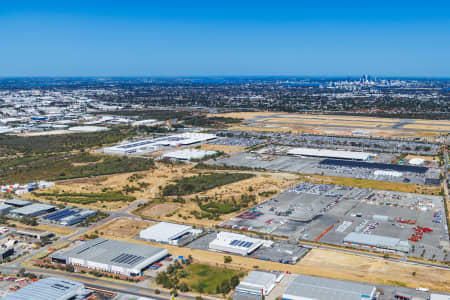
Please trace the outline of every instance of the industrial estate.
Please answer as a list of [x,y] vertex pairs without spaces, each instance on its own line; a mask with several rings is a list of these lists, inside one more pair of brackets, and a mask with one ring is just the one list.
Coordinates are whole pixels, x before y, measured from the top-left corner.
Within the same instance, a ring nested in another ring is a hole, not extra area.
[[[158,107],[153,103],[128,103],[119,99],[127,87],[37,89],[24,83],[15,89],[3,87],[1,92],[0,177],[0,298],[10,300],[35,299],[218,299],[250,300],[265,299],[340,299],[351,300],[372,299],[435,300],[450,299],[448,155],[450,125],[449,120],[370,116],[324,111],[287,112],[257,108],[192,106]],[[335,81],[332,86],[324,82],[313,86],[317,93],[337,95],[351,86],[355,93],[392,92],[394,81],[357,79],[353,82]],[[421,81],[399,82],[426,94]],[[242,82],[222,84],[242,90]],[[136,88],[132,93],[143,93]]]

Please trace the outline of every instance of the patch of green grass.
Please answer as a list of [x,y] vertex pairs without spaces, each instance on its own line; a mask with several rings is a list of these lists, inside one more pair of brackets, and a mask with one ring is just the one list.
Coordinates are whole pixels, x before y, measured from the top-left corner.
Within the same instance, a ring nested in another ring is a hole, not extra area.
[[99,202],[113,202],[117,201],[130,202],[135,200],[137,198],[130,196],[125,196],[122,192],[118,191],[108,191],[100,193],[74,193],[60,192],[57,191],[53,192],[34,192],[33,195],[39,197],[49,197],[53,200],[68,203],[87,204]]
[[238,276],[240,272],[235,270],[221,268],[200,264],[192,264],[185,267],[185,271],[187,275],[184,281],[190,286],[193,291],[198,292],[210,294],[216,294],[216,287],[221,285],[223,281],[227,280],[231,280],[232,276]]
[[407,284],[406,283],[394,280],[387,280],[387,283],[390,285],[396,286],[407,287]]

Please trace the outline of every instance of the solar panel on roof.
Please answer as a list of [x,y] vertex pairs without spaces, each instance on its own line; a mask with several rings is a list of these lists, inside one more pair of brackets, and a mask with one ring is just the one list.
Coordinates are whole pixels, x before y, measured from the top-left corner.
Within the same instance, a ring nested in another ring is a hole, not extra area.
[[141,256],[124,253],[123,253],[118,256],[112,259],[111,262],[113,262],[123,264],[127,264],[131,265],[143,259],[144,257]]

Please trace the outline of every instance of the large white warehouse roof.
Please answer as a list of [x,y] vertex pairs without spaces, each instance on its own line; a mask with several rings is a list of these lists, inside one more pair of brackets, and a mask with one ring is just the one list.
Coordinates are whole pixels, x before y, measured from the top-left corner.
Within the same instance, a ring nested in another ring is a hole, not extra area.
[[341,159],[363,160],[367,160],[372,157],[376,155],[372,153],[362,152],[347,151],[333,150],[324,149],[306,148],[302,148],[300,147],[291,149],[286,153],[293,155],[313,156],[318,157],[334,158]]
[[137,141],[127,142],[102,149],[106,153],[124,154],[139,153],[146,153],[156,151],[158,147],[168,146],[189,145],[210,140],[216,138],[216,134],[196,133],[182,133],[184,134],[179,134],[160,137],[152,139],[142,139]]
[[246,255],[250,254],[263,245],[266,241],[250,237],[245,235],[222,231],[218,233],[216,239],[209,243],[209,248],[215,250],[227,252],[234,253],[242,255]]
[[165,222],[161,222],[148,228],[144,230],[140,231],[140,238],[143,239],[172,244],[174,240],[192,231],[192,226],[183,225],[179,224]]
[[163,155],[163,157],[176,159],[181,160],[201,159],[206,156],[213,155],[217,153],[216,151],[212,151],[193,149],[184,149],[180,150],[177,150],[168,152]]

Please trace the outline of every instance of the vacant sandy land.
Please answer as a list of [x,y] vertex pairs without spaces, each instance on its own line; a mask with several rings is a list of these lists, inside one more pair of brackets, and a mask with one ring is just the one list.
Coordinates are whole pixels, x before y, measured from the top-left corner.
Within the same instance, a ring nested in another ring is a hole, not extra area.
[[433,161],[438,162],[439,160],[440,159],[436,156],[426,156],[416,155],[408,154],[405,159],[408,160],[415,158],[425,159],[423,160],[428,161]]
[[[197,195],[200,198],[209,197],[218,201],[236,199],[236,202],[239,202],[242,194],[255,195],[257,204],[262,201],[277,194],[298,182],[298,176],[291,174],[273,173],[251,172],[246,171],[243,173],[253,173],[258,175],[249,179],[243,180],[192,195],[183,196],[187,203],[182,204],[176,204],[180,207],[174,215],[161,217],[162,220],[203,226],[213,226],[226,220],[239,213],[238,211],[220,216],[219,220],[197,219],[190,212],[194,210],[200,212],[202,211],[194,200]],[[258,194],[265,192],[273,192],[273,194],[266,196]],[[232,173],[237,171],[228,171]],[[244,208],[241,211],[248,209]]]
[[450,126],[450,121],[446,120],[415,120],[415,123],[418,124],[426,124],[441,125],[445,125]]
[[283,112],[275,112],[262,111],[260,112],[237,112],[212,115],[210,116],[214,116],[229,117],[238,118],[246,120],[247,119],[253,119],[259,117],[261,118],[275,116],[280,116],[280,118],[285,118],[308,119],[333,119],[355,121],[375,121],[392,123],[401,121],[401,119],[395,118],[383,118],[360,116],[356,116],[334,115],[312,114],[289,113]]
[[259,112],[237,112],[218,114],[210,114],[207,116],[212,117],[226,117],[244,119],[250,119],[263,116],[270,116],[275,115],[284,114],[288,115],[288,113],[284,113],[265,111],[261,111]]
[[152,218],[160,218],[173,213],[177,211],[180,207],[178,205],[170,203],[156,203],[158,204],[149,205],[149,206],[139,210],[135,213],[144,217]]
[[[382,258],[375,258],[353,254],[348,254],[333,250],[314,249],[295,265],[284,264],[260,260],[239,256],[232,255],[232,262],[225,265],[226,267],[241,270],[250,270],[257,266],[263,270],[288,271],[297,274],[301,274],[362,282],[367,282],[378,284],[405,285],[410,288],[425,287],[434,290],[450,292],[450,270],[411,264],[402,262],[394,262],[385,260]],[[220,253],[203,250],[192,249],[154,243],[129,239],[120,239],[131,242],[150,245],[167,248],[171,254],[176,256],[180,255],[185,256],[192,255],[195,262],[207,264],[214,266],[224,266],[223,262],[224,256],[229,254]],[[415,276],[411,275],[415,271]],[[104,236],[106,238],[112,237]]]
[[53,233],[57,235],[63,235],[63,236],[71,234],[76,232],[76,230],[74,229],[63,227],[40,224],[36,226],[27,226],[17,222],[11,222],[17,225],[17,229],[22,229],[27,230],[31,229],[32,230],[39,230],[48,231]]
[[[155,169],[145,171],[107,175],[90,178],[86,178],[67,180],[56,182],[55,188],[46,190],[50,192],[54,190],[79,193],[101,193],[106,188],[117,191],[123,189],[126,185],[138,187],[138,183],[144,183],[148,185],[140,191],[128,194],[137,198],[137,201],[155,198],[159,193],[159,186],[163,187],[173,180],[178,179],[184,176],[193,176],[198,173],[195,171],[191,171],[193,164],[169,165],[157,163]],[[90,209],[99,209],[107,211],[113,211],[121,209],[131,204],[130,202],[110,202],[104,201],[103,203],[99,202],[86,205],[71,203],[66,204]],[[45,202],[51,202],[43,197],[35,197],[28,193],[25,198],[36,199]],[[140,178],[131,183],[130,177],[135,174],[138,174]],[[58,203],[56,200],[52,202]]]
[[404,125],[403,128],[412,129],[432,130],[445,131],[449,131],[450,133],[450,125],[434,125],[416,124],[406,124],[408,125]]
[[369,128],[384,126],[392,126],[394,123],[378,122],[367,122],[359,121],[341,120],[343,121],[332,120],[297,118],[267,118],[269,119],[258,120],[259,123],[270,123],[285,124],[285,123],[289,124],[310,125],[321,125],[338,126],[371,127]]
[[[229,154],[239,152],[245,149],[245,147],[228,145],[224,145],[206,144],[202,144],[200,147],[201,150],[214,151],[221,151],[227,154]],[[197,147],[193,147],[191,148],[195,148]]]
[[117,218],[96,228],[99,233],[110,236],[122,238],[131,238],[138,235],[140,231],[149,227],[156,223],[148,221],[140,220],[136,220],[129,218]]
[[227,129],[230,129],[228,130],[247,131],[274,132],[294,133],[298,134],[302,133],[302,130],[297,129],[289,127],[268,127],[248,126],[234,126]]

